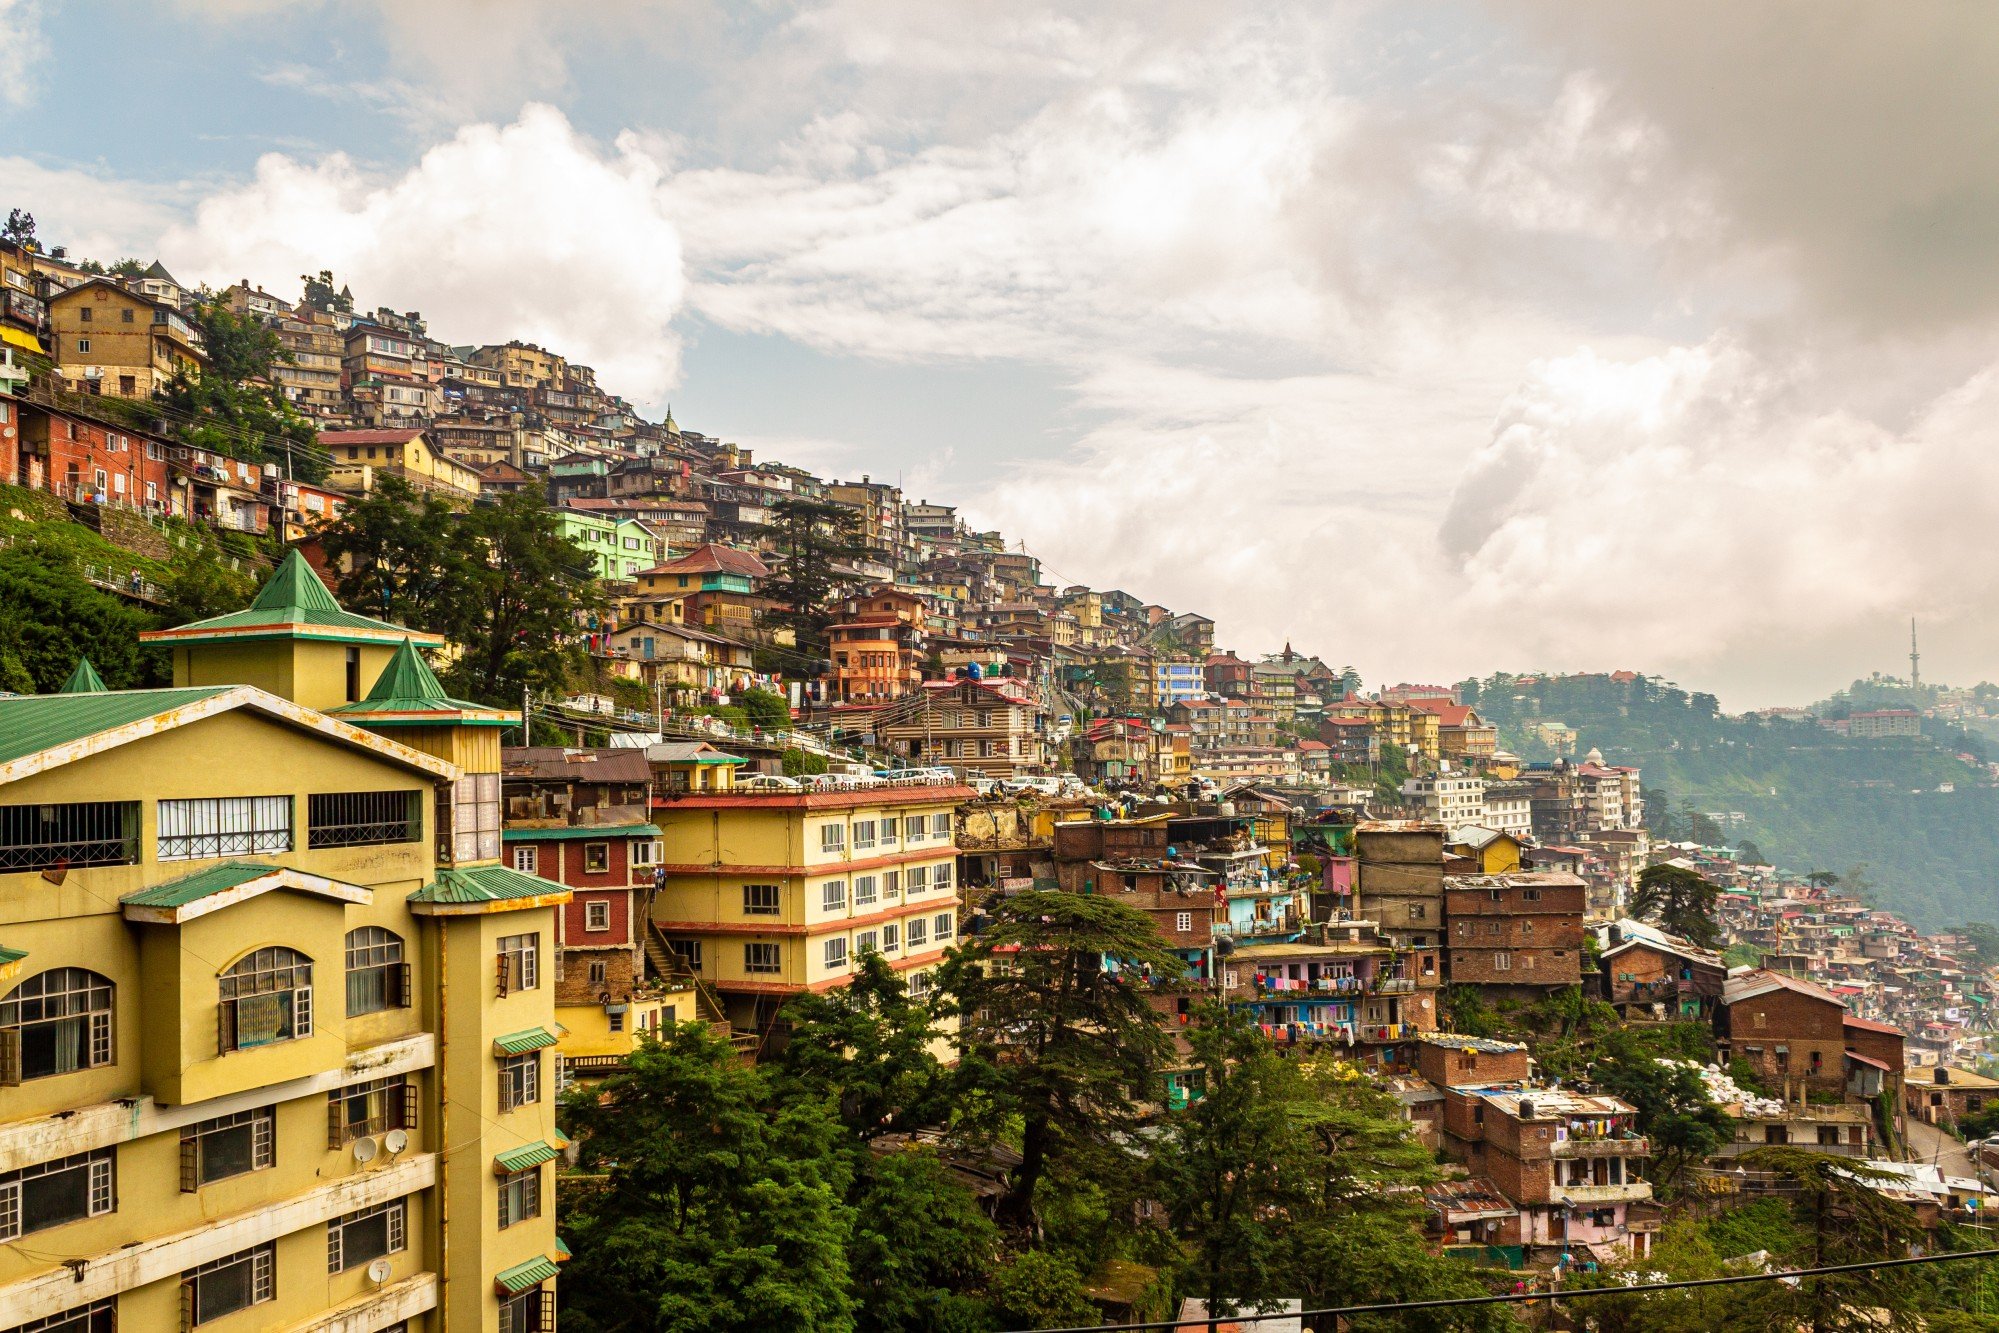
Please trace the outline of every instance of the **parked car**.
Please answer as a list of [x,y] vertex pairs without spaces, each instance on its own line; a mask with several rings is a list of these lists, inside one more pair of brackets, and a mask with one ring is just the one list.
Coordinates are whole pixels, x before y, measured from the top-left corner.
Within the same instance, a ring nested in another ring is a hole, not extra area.
[[739,779],[733,784],[735,790],[752,791],[797,791],[802,789],[800,782],[794,778],[775,774],[754,774]]

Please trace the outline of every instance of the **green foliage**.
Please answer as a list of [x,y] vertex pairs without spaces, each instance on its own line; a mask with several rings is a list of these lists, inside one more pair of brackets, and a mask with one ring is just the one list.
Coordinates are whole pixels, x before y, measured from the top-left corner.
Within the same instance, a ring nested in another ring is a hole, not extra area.
[[826,773],[829,766],[828,761],[824,755],[790,746],[779,753],[783,774],[794,777]]
[[1639,875],[1630,906],[1632,916],[1656,922],[1664,929],[1703,947],[1712,948],[1720,942],[1720,929],[1714,918],[1718,888],[1694,871],[1667,863],[1647,867]]
[[827,651],[827,629],[837,614],[834,593],[843,580],[835,566],[866,554],[858,511],[829,502],[797,497],[776,502],[769,510],[779,561],[775,574],[763,583],[762,592],[775,603],[764,619],[774,627],[791,629],[796,637],[795,653],[807,659],[825,658]]
[[86,581],[73,554],[58,540],[31,539],[0,549],[0,688],[29,693],[51,692],[62,684],[81,656],[89,656],[109,689],[161,686],[171,680],[162,654],[141,649],[135,635],[156,625],[154,618]]
[[853,1203],[853,1230],[848,1249],[855,1298],[857,1333],[983,1333],[990,1325],[986,1301],[979,1294],[989,1280],[999,1254],[998,1231],[967,1190],[950,1175],[933,1151],[907,1150],[886,1153],[871,1163]]
[[1003,1328],[1039,1328],[1092,1323],[1097,1319],[1095,1308],[1090,1304],[1082,1274],[1070,1260],[1044,1251],[1030,1251],[1017,1255],[994,1273],[990,1288],[991,1307]]
[[1732,1136],[1732,1124],[1708,1094],[1697,1068],[1681,1063],[1666,1064],[1633,1042],[1606,1042],[1608,1048],[1595,1064],[1595,1079],[1605,1091],[1632,1104],[1637,1109],[1638,1127],[1650,1142],[1656,1176],[1664,1186],[1678,1186],[1687,1168],[1713,1153]]
[[37,239],[37,225],[33,214],[15,206],[10,210],[4,226],[4,230],[0,230],[0,239],[32,252],[39,252],[41,247]]
[[1479,987],[1468,985],[1455,985],[1445,990],[1443,1007],[1450,1031],[1469,1036],[1487,1038],[1497,1037],[1507,1030],[1507,1025],[1498,1013],[1489,1005]]
[[824,993],[800,995],[786,1006],[783,1015],[793,1029],[773,1072],[781,1098],[806,1097],[830,1104],[853,1139],[859,1144],[877,1136],[941,1122],[951,1110],[944,1069],[931,1048],[941,1036],[933,1012],[924,1001],[910,997],[903,979],[880,953],[868,950],[857,959],[851,984]]
[[785,730],[792,726],[792,718],[789,706],[784,696],[774,691],[752,688],[732,697],[737,705],[741,707],[748,722],[763,730]]
[[1718,1212],[1703,1223],[1702,1229],[1714,1251],[1723,1259],[1732,1259],[1761,1250],[1776,1254],[1792,1253],[1804,1240],[1804,1233],[1800,1230],[1791,1205],[1780,1197],[1766,1197]]
[[[1771,1252],[1789,1266],[1818,1268],[1904,1255],[1925,1236],[1911,1207],[1876,1191],[1880,1173],[1849,1159],[1787,1147],[1764,1147],[1744,1155],[1740,1162],[1748,1170],[1770,1172],[1790,1182],[1797,1190],[1792,1212],[1797,1231],[1788,1244]],[[1880,1328],[1875,1311],[1883,1311],[1896,1326],[1907,1326],[1927,1293],[1928,1284],[1922,1277],[1865,1268],[1854,1272],[1808,1278],[1795,1285],[1760,1282],[1745,1297],[1745,1310],[1755,1320],[1770,1327],[1808,1326],[1820,1332]]]
[[1744,942],[1738,942],[1728,946],[1722,953],[1723,962],[1730,968],[1760,966],[1763,958],[1763,950],[1757,946]]
[[943,963],[938,977],[961,1023],[961,1104],[976,1115],[988,1135],[1017,1122],[1023,1162],[1012,1174],[1002,1206],[1015,1226],[1031,1231],[1036,1225],[1035,1193],[1051,1162],[1118,1142],[1135,1127],[1134,1097],[1149,1092],[1171,1045],[1145,993],[1142,975],[1178,976],[1185,966],[1165,948],[1149,916],[1106,897],[1031,890],[989,903],[990,922]]
[[164,428],[184,443],[232,457],[277,465],[291,476],[308,481],[321,480],[327,472],[325,457],[317,448],[317,428],[280,393],[271,375],[275,365],[292,360],[276,332],[252,316],[238,316],[219,300],[202,303],[191,312],[206,341],[211,366],[196,378],[178,373],[159,397],[165,415]]

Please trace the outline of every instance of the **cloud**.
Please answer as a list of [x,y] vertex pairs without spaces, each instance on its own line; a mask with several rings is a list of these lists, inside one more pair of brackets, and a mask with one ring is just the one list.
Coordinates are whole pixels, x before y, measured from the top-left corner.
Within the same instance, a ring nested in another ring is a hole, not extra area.
[[243,277],[277,291],[291,291],[301,274],[329,267],[365,301],[389,301],[425,313],[433,336],[452,342],[523,340],[541,343],[596,368],[601,384],[657,407],[677,380],[680,341],[672,326],[684,293],[679,236],[661,207],[661,166],[629,139],[605,152],[577,134],[558,110],[531,104],[511,126],[472,125],[431,149],[401,175],[372,174],[338,153],[312,163],[276,153],[260,159],[253,180],[208,197],[161,241],[162,254],[181,277],[223,285]]
[[41,24],[41,8],[37,0],[0,0],[0,100],[16,108],[26,107],[35,101],[40,89],[40,67],[50,52]]
[[39,242],[48,247],[63,247],[75,257],[97,257],[106,262],[125,255],[151,257],[160,234],[197,195],[199,185],[185,181],[143,185],[91,170],[52,167],[26,157],[0,157],[0,177],[8,186],[7,207],[21,206],[36,216]]

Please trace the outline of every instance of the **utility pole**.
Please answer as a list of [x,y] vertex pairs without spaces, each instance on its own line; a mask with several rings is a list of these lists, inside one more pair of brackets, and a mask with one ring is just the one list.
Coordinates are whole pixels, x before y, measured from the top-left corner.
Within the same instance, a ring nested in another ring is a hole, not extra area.
[[531,707],[531,687],[524,682],[523,687],[522,726],[523,730],[522,744],[524,747],[532,744]]
[[1911,642],[1910,657],[1911,673],[1910,682],[1912,690],[1919,689],[1921,685],[1919,667],[1920,655],[1918,651],[1916,625],[1916,620],[1912,616],[1911,623]]

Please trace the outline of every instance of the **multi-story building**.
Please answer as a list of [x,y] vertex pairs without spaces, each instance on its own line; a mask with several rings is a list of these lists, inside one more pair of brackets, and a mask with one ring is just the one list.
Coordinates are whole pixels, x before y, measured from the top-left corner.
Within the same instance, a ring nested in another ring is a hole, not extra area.
[[1205,670],[1202,663],[1190,657],[1161,655],[1153,658],[1153,693],[1156,707],[1165,708],[1199,698],[1205,691]]
[[1720,955],[1641,922],[1625,920],[1610,924],[1600,958],[1604,997],[1625,1017],[1675,1018],[1702,1021],[1710,1019],[1726,982],[1727,965]]
[[1442,699],[1418,697],[1404,700],[1413,708],[1437,717],[1437,757],[1463,765],[1479,766],[1490,761],[1497,750],[1497,728],[1485,722],[1472,707]]
[[1524,842],[1534,836],[1532,795],[1530,786],[1517,780],[1486,779],[1484,790],[1485,815],[1481,822],[1486,827],[1506,833]]
[[920,779],[866,779],[798,791],[658,791],[653,796],[664,856],[652,917],[670,949],[718,996],[733,1027],[764,1040],[783,1037],[778,1014],[790,997],[847,985],[859,955],[879,952],[918,994],[930,989],[930,968],[957,939],[955,807],[975,795],[969,787]]
[[593,576],[608,582],[634,582],[641,572],[657,565],[661,545],[650,530],[630,517],[605,516],[563,508],[553,511],[558,533],[590,558]]
[[1587,885],[1579,877],[1559,872],[1538,871],[1496,875],[1450,876],[1445,879],[1444,905],[1448,936],[1447,975],[1452,985],[1476,985],[1490,992],[1536,992],[1580,984]]
[[1785,1100],[1808,1100],[1811,1094],[1872,1098],[1884,1088],[1900,1095],[1902,1035],[1897,1029],[1850,1015],[1841,997],[1811,982],[1775,971],[1759,970],[1727,978],[1715,1016],[1717,1055],[1722,1061],[1745,1060],[1765,1085],[1777,1090]]
[[331,455],[333,461],[326,480],[329,486],[351,493],[368,494],[379,476],[394,476],[419,489],[462,502],[478,498],[480,486],[479,472],[433,448],[423,429],[405,427],[392,429],[333,430],[320,432],[319,445]]
[[880,586],[846,604],[842,617],[828,626],[830,669],[827,679],[827,698],[834,703],[876,704],[897,699],[916,689],[921,682],[926,612],[922,597],[890,586]]
[[918,764],[945,764],[981,777],[1004,779],[1042,774],[1048,770],[1044,715],[1039,697],[1023,680],[1013,677],[924,682],[921,688],[922,699],[895,706],[874,723],[875,734],[882,745]]
[[107,424],[79,411],[58,411],[24,400],[6,404],[13,439],[0,439],[0,452],[13,453],[18,444],[16,480],[34,489],[47,489],[70,501],[124,505],[160,513],[172,512],[175,498],[170,482],[170,446],[157,439],[133,433],[129,427]]
[[1352,916],[1372,922],[1403,959],[1402,975],[1413,983],[1415,990],[1405,1008],[1405,1021],[1426,1029],[1436,1027],[1436,994],[1443,984],[1444,913],[1443,828],[1412,821],[1367,821],[1354,827],[1354,889]]
[[1847,735],[1854,739],[1871,739],[1920,736],[1921,732],[1921,713],[1911,709],[1866,710],[1852,713],[1847,720]]
[[61,376],[74,389],[125,398],[149,399],[180,375],[197,379],[209,364],[204,336],[181,312],[177,304],[162,303],[104,278],[93,278],[54,295],[49,302],[52,350]]
[[1441,824],[1449,829],[1487,822],[1484,795],[1484,779],[1470,772],[1452,770],[1410,777],[1402,786],[1402,794],[1422,820]]
[[1405,1021],[1404,1006],[1414,991],[1413,980],[1401,974],[1402,958],[1363,921],[1329,924],[1317,939],[1247,944],[1220,962],[1228,1004],[1248,1010],[1273,1041],[1287,1045],[1331,1044],[1343,1049],[1390,1046],[1408,1039],[1418,1030],[1416,1022]]
[[498,1333],[551,1329],[558,1246],[552,1224],[554,996],[543,972],[564,887],[501,867],[498,726],[511,716],[446,698],[403,629],[344,612],[294,553],[247,610],[147,636],[173,650],[174,688],[103,693],[79,671],[78,693],[0,699],[0,1126],[0,1307],[10,1325],[69,1330],[221,1327],[470,1329]]
[[699,546],[685,555],[638,572],[638,592],[641,597],[674,599],[683,603],[683,620],[734,638],[748,638],[754,633],[756,614],[761,603],[756,594],[757,583],[771,574],[769,568],[752,552],[710,543]]

